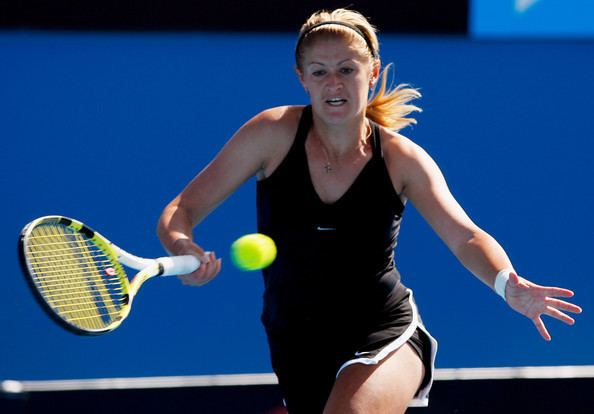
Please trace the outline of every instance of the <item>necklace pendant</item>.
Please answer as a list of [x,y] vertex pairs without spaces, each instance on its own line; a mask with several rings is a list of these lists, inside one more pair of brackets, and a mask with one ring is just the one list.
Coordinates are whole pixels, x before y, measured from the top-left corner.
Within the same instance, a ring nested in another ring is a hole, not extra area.
[[324,167],[326,173],[329,173],[334,170],[333,169],[331,165],[329,164],[331,163],[326,163]]

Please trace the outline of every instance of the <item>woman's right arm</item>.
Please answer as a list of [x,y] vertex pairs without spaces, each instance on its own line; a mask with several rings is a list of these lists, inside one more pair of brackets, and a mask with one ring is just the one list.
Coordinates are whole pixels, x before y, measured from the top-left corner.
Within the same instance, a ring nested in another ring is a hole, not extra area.
[[220,270],[221,263],[212,252],[207,253],[193,241],[192,229],[221,203],[238,187],[255,174],[266,175],[270,168],[274,164],[286,145],[284,145],[291,120],[286,114],[292,110],[287,107],[269,109],[261,113],[242,126],[225,145],[213,160],[209,163],[163,211],[158,224],[157,233],[165,249],[172,255],[193,254],[199,258],[202,264],[196,272],[179,277],[184,284],[199,285],[206,283],[216,276]]

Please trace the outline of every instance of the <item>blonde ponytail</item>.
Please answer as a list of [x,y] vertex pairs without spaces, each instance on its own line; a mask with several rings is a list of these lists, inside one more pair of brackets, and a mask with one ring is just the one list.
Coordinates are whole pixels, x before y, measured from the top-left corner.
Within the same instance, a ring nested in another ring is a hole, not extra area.
[[395,87],[387,87],[388,73],[393,64],[388,64],[382,71],[379,89],[372,97],[368,103],[366,113],[367,117],[378,124],[394,131],[398,131],[412,124],[417,124],[415,118],[407,118],[407,116],[413,112],[421,112],[420,108],[414,105],[410,104],[410,101],[421,97],[420,92],[406,84],[402,84]]

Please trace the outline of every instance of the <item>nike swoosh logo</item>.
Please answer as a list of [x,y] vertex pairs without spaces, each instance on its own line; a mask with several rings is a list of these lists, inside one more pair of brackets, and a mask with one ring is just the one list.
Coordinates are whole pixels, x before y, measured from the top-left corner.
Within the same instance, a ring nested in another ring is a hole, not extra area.
[[355,355],[357,357],[362,356],[369,355],[372,353],[369,351],[364,351],[362,352],[355,352],[354,356]]

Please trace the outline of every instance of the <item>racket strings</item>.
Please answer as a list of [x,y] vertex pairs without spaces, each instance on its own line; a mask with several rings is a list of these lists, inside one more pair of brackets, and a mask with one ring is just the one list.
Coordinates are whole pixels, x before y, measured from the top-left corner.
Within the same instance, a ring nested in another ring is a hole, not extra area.
[[[76,271],[84,271],[89,276],[93,276],[96,269],[90,259],[96,259],[97,255],[83,243],[84,239],[72,232],[66,234],[66,241],[60,232],[51,231],[51,227],[47,227],[42,233],[44,237],[50,236],[51,243],[39,243],[39,248],[46,253],[51,252],[51,258],[55,260],[53,279],[57,279],[57,283],[51,285],[48,280],[41,280],[45,295],[49,302],[60,314],[64,318],[70,319],[80,315],[90,328],[100,328],[106,314],[103,304],[104,291],[94,289],[90,290],[81,283],[80,278],[72,277],[77,275]],[[58,300],[58,295],[54,293],[53,288],[57,291],[58,287],[67,284],[76,286],[66,296],[61,292],[62,300]],[[62,248],[65,241],[71,243],[72,251]],[[47,276],[47,270],[43,270],[43,266],[38,266],[37,272],[44,271]],[[90,300],[97,302],[94,309]],[[72,260],[72,255],[76,255],[76,260]],[[65,279],[64,271],[69,273]],[[64,230],[58,228],[54,230]]]
[[47,303],[65,320],[85,329],[102,329],[120,318],[120,311],[127,301],[120,279],[115,275],[113,262],[103,250],[90,240],[75,230],[57,223],[42,225],[32,230],[27,242],[28,256],[34,282]]
[[[73,315],[70,317],[68,317],[68,320],[72,321],[90,319],[97,317],[92,313],[88,316],[79,316],[80,312],[84,313],[86,311],[94,311],[97,307],[90,307],[88,308],[79,308],[75,310],[70,311],[66,310],[60,313],[65,316]],[[121,308],[121,303],[113,303],[115,304],[102,306],[101,308],[106,310],[111,309],[117,309]]]
[[[69,288],[64,288],[60,287],[61,293],[52,294],[49,298],[52,300],[52,304],[58,305],[59,304],[73,304],[73,294],[79,294],[81,288],[77,287]],[[113,298],[111,302],[116,303],[125,303],[125,297],[121,297],[119,298]],[[114,293],[121,293],[125,291],[121,288],[111,289]],[[88,303],[84,301],[80,301],[81,305]]]
[[[55,275],[60,275],[64,272],[51,272],[53,276],[47,277],[38,277],[37,280],[41,282],[45,282],[44,285],[48,291],[52,291],[51,287],[52,288],[60,289],[60,291],[65,292],[77,290],[80,290],[80,282],[78,281],[67,280],[66,282],[57,281]],[[109,283],[109,279],[103,284],[107,287],[113,287],[113,290],[121,289],[121,284],[117,278],[114,278],[112,283]]]
[[[80,271],[91,272],[95,270],[96,266],[86,266],[83,264],[77,264],[75,261],[67,265],[41,265],[36,268],[38,274],[43,275],[38,277],[39,281],[45,279],[50,280],[54,279],[54,275],[61,274],[72,269],[73,266],[79,265]],[[110,261],[99,261],[96,265],[103,265],[99,266],[105,269],[109,269],[112,262]],[[114,280],[118,281],[120,279],[116,277],[105,277],[104,280]]]
[[[76,265],[68,264],[69,258],[73,253],[69,251],[67,242],[76,242],[76,237],[64,234],[56,228],[44,226],[37,229],[38,236],[31,236],[30,241],[32,256],[37,260],[31,260],[37,278],[36,282],[42,294],[51,307],[63,317],[67,317],[69,309],[73,309],[77,314],[84,315],[88,320],[90,328],[97,326],[97,312],[93,312],[83,305],[89,298],[81,295],[82,289],[80,280],[67,278],[66,273],[76,272]],[[55,297],[54,287],[65,283],[69,280],[75,280],[76,290],[66,297],[66,300],[58,302]],[[56,269],[52,277],[48,277],[47,268]],[[53,265],[43,266],[39,263],[53,263]],[[46,277],[39,278],[40,273]],[[53,279],[54,285],[48,282]],[[92,268],[87,263],[86,268]],[[85,251],[78,248],[81,252]]]
[[[40,263],[36,268],[36,272],[41,275],[40,278],[52,279],[52,275],[61,274],[68,272],[74,268],[77,268],[84,272],[93,272],[97,269],[105,270],[110,268],[112,263],[109,259],[105,261],[99,261],[95,264],[90,265],[85,263],[78,263],[75,261],[50,264],[46,262],[45,264]],[[47,260],[46,256],[43,260]],[[119,278],[115,278],[116,281]]]

